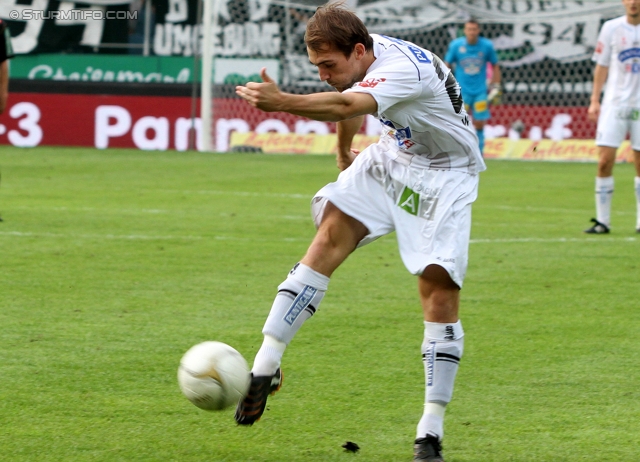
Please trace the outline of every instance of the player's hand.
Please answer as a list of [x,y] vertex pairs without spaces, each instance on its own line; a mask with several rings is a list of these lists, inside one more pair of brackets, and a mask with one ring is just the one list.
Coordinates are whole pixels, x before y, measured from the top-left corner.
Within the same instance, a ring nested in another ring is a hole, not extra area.
[[281,98],[281,93],[276,83],[266,72],[266,68],[261,68],[260,75],[264,82],[249,82],[244,86],[236,86],[236,94],[244,99],[253,106],[264,111],[269,112],[278,111]]
[[600,111],[600,102],[593,102],[589,105],[587,116],[588,114],[588,119],[594,122],[597,122],[599,117]]
[[358,154],[360,154],[360,151],[356,149],[351,149],[347,151],[339,150],[336,157],[337,165],[340,171],[346,170],[353,162]]
[[501,104],[502,100],[502,88],[499,83],[495,83],[490,85],[489,89],[489,93],[487,98],[490,104],[494,106]]

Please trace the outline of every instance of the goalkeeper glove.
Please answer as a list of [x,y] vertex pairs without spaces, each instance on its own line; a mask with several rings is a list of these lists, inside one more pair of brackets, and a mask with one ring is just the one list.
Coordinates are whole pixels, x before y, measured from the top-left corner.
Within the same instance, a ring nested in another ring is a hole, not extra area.
[[501,104],[502,96],[502,87],[499,83],[495,83],[490,85],[489,89],[488,98],[487,98],[490,104],[495,106]]

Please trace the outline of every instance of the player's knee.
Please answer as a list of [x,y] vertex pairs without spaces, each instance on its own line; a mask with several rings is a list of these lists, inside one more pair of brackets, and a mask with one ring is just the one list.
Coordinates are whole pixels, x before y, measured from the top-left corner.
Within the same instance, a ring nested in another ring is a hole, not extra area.
[[335,223],[330,219],[325,219],[318,230],[307,252],[301,261],[305,264],[310,266],[323,274],[330,276],[333,272],[348,256],[356,247],[359,241],[353,234],[340,225]]
[[419,290],[425,318],[425,320],[433,322],[456,322],[458,318],[459,296],[460,288],[452,279],[447,271],[442,267],[438,265],[429,265],[419,278]]
[[329,223],[325,223],[318,229],[312,245],[319,248],[321,252],[325,254],[334,253],[336,250],[346,246],[343,235],[340,233],[338,228]]
[[444,267],[436,264],[428,265],[420,276],[421,283],[421,287],[432,288],[437,288],[459,290],[458,285],[454,282],[449,273]]
[[335,249],[345,249],[349,252],[353,251],[359,242],[366,236],[368,232],[365,226],[355,219],[347,215],[339,209],[329,202],[326,207],[322,222],[317,232],[315,240],[328,250]]
[[614,164],[615,162],[610,159],[605,157],[601,157],[598,162],[597,173],[599,177],[609,177],[612,175]]
[[598,146],[598,166],[597,168],[599,177],[608,177],[612,175],[613,170],[615,162],[617,148],[606,146]]

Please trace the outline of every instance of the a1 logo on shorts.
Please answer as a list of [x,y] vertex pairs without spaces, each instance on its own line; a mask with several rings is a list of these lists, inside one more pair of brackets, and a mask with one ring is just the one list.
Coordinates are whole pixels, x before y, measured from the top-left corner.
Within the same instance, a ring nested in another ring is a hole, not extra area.
[[616,115],[618,119],[625,120],[629,120],[636,121],[640,119],[640,110],[631,108],[622,108],[617,111]]
[[419,208],[420,200],[420,195],[409,188],[405,187],[402,192],[400,198],[398,202],[398,206],[409,213],[417,216]]
[[405,186],[402,191],[397,202],[398,206],[410,214],[427,220],[431,220],[433,219],[438,201],[439,190],[434,190],[427,194],[421,194],[412,190],[410,187]]

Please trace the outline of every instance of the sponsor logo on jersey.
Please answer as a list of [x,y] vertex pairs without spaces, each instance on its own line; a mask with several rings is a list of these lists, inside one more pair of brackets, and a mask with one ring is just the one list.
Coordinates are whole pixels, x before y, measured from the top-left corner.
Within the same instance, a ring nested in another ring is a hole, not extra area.
[[387,81],[386,80],[386,78],[371,78],[361,82],[359,82],[355,85],[361,87],[366,88],[375,88],[379,83]]
[[624,65],[624,70],[626,73],[630,73],[635,74],[640,73],[640,63],[636,62],[632,62],[634,63],[628,63]]
[[410,127],[406,127],[400,128],[395,127],[393,123],[389,120],[381,118],[379,121],[390,129],[386,129],[385,133],[395,138],[397,146],[401,148],[408,149],[416,144],[415,142],[411,140],[412,133]]
[[483,65],[483,61],[479,58],[475,56],[466,57],[460,61],[460,65],[462,66],[463,70],[466,75],[475,75],[479,74]]
[[630,59],[636,58],[640,58],[640,48],[630,48],[619,53],[618,58],[620,62],[623,62]]
[[397,141],[403,141],[409,139],[412,135],[410,127],[404,127],[406,128],[402,128],[396,129],[395,137],[399,140]]
[[426,51],[420,48],[414,46],[408,45],[407,47],[411,53],[415,56],[418,61],[422,63],[431,63],[431,62],[426,55]]
[[415,144],[410,140],[411,136],[411,131],[409,127],[401,128],[393,130],[395,131],[390,132],[396,139],[398,147],[402,147],[407,148]]
[[596,46],[595,53],[597,54],[601,54],[604,48],[604,44],[600,41],[598,41]]

